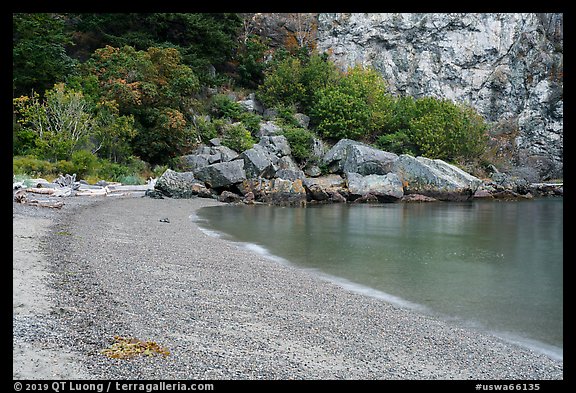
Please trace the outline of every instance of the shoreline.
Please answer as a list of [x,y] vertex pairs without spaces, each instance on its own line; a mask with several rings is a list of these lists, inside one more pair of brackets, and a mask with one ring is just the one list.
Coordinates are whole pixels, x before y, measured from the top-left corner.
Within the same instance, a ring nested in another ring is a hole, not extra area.
[[[43,310],[14,311],[15,356],[19,346],[29,348],[13,360],[15,378],[25,378],[24,369],[34,370],[31,349],[53,352],[59,366],[46,367],[46,376],[36,370],[35,378],[94,379],[563,379],[563,362],[490,336],[402,308],[378,299],[357,293],[297,268],[275,262],[230,240],[212,237],[202,231],[190,217],[198,208],[223,204],[209,199],[158,199],[129,197],[115,198],[76,201],[68,197],[62,211],[47,212],[37,207],[14,207],[14,241],[23,237],[15,222],[26,219],[47,224],[46,231],[37,235],[44,266],[48,272],[46,299]],[[114,334],[154,341],[170,350],[170,356],[119,360],[106,358],[99,351],[109,346]],[[28,217],[22,210],[35,209],[41,217]],[[20,257],[15,253],[14,272],[16,277]],[[23,321],[33,316],[39,323],[26,325]]]

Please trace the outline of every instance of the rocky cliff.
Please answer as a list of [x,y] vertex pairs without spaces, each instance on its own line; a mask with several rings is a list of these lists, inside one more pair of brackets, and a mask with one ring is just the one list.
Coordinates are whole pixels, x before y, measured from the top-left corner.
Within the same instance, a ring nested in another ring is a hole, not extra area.
[[491,137],[500,154],[512,167],[505,169],[522,172],[527,177],[546,179],[563,177],[563,14],[510,13],[500,14],[376,13],[318,14],[317,46],[320,51],[327,51],[335,62],[345,68],[355,64],[370,65],[380,71],[388,82],[391,91],[396,94],[408,94],[416,97],[433,96],[471,104],[492,124]]

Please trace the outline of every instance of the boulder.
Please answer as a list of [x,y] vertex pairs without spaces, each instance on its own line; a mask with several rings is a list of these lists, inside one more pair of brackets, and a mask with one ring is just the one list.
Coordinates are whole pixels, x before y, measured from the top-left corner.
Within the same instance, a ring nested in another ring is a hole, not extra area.
[[373,174],[364,176],[353,172],[348,172],[346,175],[346,182],[350,195],[358,197],[364,197],[369,194],[376,198],[379,202],[389,202],[396,201],[404,196],[402,183],[396,174],[392,173],[384,175],[377,175]]
[[258,145],[263,147],[269,152],[278,158],[291,155],[291,149],[288,141],[286,137],[282,135],[273,135],[269,136],[264,136],[260,138]]
[[380,150],[367,145],[363,143],[346,139],[342,139],[331,149],[326,153],[322,160],[323,164],[327,166],[332,173],[337,172],[341,173],[352,172],[358,173],[362,175],[368,175],[373,174],[380,175],[384,175],[392,171],[394,163],[398,158],[396,154]]
[[219,195],[218,199],[220,202],[231,203],[238,203],[242,201],[243,197],[239,195],[229,191],[225,190]]
[[262,201],[266,203],[270,203],[283,206],[290,205],[301,205],[306,203],[307,199],[307,195],[301,179],[297,179],[293,181],[285,179],[276,178],[271,180],[271,187],[268,193],[265,193]]
[[276,156],[272,155],[267,149],[260,145],[254,145],[253,148],[246,150],[240,154],[240,157],[243,161],[247,179],[260,177],[269,178],[274,177],[277,168],[274,163],[278,161]]
[[258,130],[257,136],[259,137],[276,135],[282,132],[282,128],[277,125],[274,121],[270,120],[268,120],[260,123],[259,132]]
[[303,180],[303,184],[306,190],[309,200],[323,202],[338,202],[336,203],[346,202],[346,198],[349,194],[346,184],[346,180],[337,174],[329,174],[329,175],[312,178],[306,178]]
[[211,188],[227,187],[241,182],[246,179],[246,173],[244,169],[244,160],[239,159],[231,161],[213,164],[207,166],[198,170],[195,174],[197,178],[203,181]]
[[431,159],[423,157],[415,157],[404,154],[399,157],[395,162],[393,170],[398,176],[403,185],[404,194],[420,194],[441,200],[454,201],[467,200],[473,197],[474,194],[482,182],[481,180],[460,169],[455,166],[438,159]]
[[292,180],[276,178],[274,179],[267,179],[260,178],[256,179],[247,179],[236,186],[246,199],[254,199],[260,202],[279,205],[300,205],[306,203],[307,199],[307,195],[301,179]]
[[[197,195],[205,197],[207,196],[211,196],[211,194],[206,188],[203,182],[197,180],[192,172],[179,172],[169,169],[167,169],[157,180],[153,189],[168,197],[175,198],[189,198]],[[155,196],[159,198],[158,194],[150,194]]]

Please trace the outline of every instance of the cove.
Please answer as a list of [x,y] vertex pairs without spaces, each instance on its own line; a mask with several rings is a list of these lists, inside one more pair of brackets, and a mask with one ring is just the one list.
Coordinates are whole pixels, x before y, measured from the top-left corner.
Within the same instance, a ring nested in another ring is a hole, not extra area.
[[199,225],[207,231],[244,244],[253,249],[331,278],[347,287],[369,294],[371,290],[391,302],[446,318],[469,327],[487,330],[504,338],[561,358],[563,343],[563,198],[543,198],[538,200],[509,202],[481,201],[442,203],[349,204],[309,205],[305,209],[262,205],[220,206],[199,209],[196,219]]

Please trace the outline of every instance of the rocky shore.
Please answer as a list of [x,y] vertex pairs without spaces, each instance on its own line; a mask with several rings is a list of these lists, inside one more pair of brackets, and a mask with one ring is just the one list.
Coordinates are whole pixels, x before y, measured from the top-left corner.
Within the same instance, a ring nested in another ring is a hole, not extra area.
[[260,141],[251,148],[240,153],[221,145],[218,139],[211,140],[211,146],[201,145],[194,153],[181,157],[180,170],[176,171],[169,169],[161,176],[147,195],[156,198],[188,198],[194,196],[217,199],[223,202],[264,203],[283,205],[303,205],[309,203],[368,203],[455,201],[471,200],[475,198],[494,199],[528,199],[539,196],[563,195],[563,183],[531,183],[524,178],[500,172],[494,167],[489,179],[480,179],[445,161],[423,157],[415,157],[405,154],[399,155],[378,149],[357,141],[342,139],[329,149],[323,147],[321,141],[316,141],[315,157],[311,161],[318,164],[299,166],[291,155],[291,148],[285,136],[269,132],[260,137]]
[[[221,204],[213,199],[193,197],[186,199],[164,198],[140,198],[141,192],[117,198],[103,196],[67,198],[62,208],[53,209],[13,203],[14,256],[13,265],[13,378],[18,379],[413,379],[535,380],[563,379],[563,362],[471,329],[467,329],[351,291],[308,272],[270,260],[239,245],[204,233],[191,218],[199,208]],[[110,347],[115,336],[131,337],[156,343],[169,351],[169,356],[142,356],[127,360],[107,358],[102,351]]]

